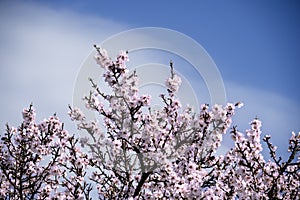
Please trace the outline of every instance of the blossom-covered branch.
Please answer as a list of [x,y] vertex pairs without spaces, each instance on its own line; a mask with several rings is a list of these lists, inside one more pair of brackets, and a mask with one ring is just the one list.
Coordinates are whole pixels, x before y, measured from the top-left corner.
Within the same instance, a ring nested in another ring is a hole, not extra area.
[[[105,50],[95,46],[97,53],[95,57],[96,61],[104,70],[104,79],[112,90],[112,94],[104,94],[93,80],[90,80],[93,88],[89,96],[84,98],[87,108],[96,112],[103,118],[104,126],[104,131],[99,131],[99,122],[94,121],[90,124],[79,110],[71,109],[70,114],[71,118],[78,122],[78,128],[94,127],[87,129],[93,140],[85,140],[93,159],[93,166],[97,169],[91,178],[98,184],[98,192],[103,199],[203,199],[209,197],[216,199],[253,199],[296,198],[299,194],[299,161],[295,161],[297,154],[299,157],[299,136],[293,136],[290,142],[291,156],[286,163],[281,160],[265,161],[262,155],[262,147],[260,139],[260,130],[261,122],[256,119],[251,122],[251,129],[246,131],[246,136],[233,127],[231,133],[236,145],[224,156],[217,156],[215,153],[221,145],[222,137],[230,127],[236,107],[241,107],[242,103],[233,104],[229,103],[224,107],[215,104],[211,109],[206,103],[202,105],[198,114],[190,107],[182,107],[176,95],[181,83],[181,79],[175,72],[172,61],[170,65],[170,77],[166,79],[167,94],[160,94],[163,106],[159,109],[153,109],[150,105],[151,98],[147,95],[139,94],[138,85],[138,76],[135,71],[130,73],[126,66],[128,59],[127,52],[122,51],[115,61],[109,58]],[[275,158],[276,151],[268,139],[267,144],[273,158]]]

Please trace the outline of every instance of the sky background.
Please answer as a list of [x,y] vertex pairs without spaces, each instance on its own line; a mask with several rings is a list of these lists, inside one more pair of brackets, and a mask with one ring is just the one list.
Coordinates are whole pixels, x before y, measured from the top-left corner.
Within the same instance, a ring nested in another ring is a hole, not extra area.
[[178,31],[192,38],[204,47],[216,64],[223,78],[227,95],[227,100],[231,102],[242,101],[245,105],[242,109],[238,110],[233,123],[242,131],[249,127],[249,122],[256,116],[263,121],[263,135],[272,134],[274,144],[279,146],[279,153],[285,156],[289,138],[291,131],[300,132],[300,95],[299,91],[300,81],[299,77],[300,55],[300,4],[296,1],[235,1],[231,0],[225,1],[144,1],[133,0],[128,3],[124,1],[66,1],[51,0],[53,1],[0,1],[0,90],[1,94],[0,115],[1,132],[3,133],[6,121],[15,126],[21,122],[21,110],[32,102],[37,110],[38,119],[42,120],[55,112],[66,123],[66,127],[73,130],[74,126],[67,116],[68,104],[72,104],[72,95],[75,81],[81,65],[92,50],[92,45],[100,43],[107,38],[122,31],[143,27],[161,27]]

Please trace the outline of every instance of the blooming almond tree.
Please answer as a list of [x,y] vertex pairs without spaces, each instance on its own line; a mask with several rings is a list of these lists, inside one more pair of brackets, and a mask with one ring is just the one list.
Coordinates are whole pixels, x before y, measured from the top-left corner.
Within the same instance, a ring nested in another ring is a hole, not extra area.
[[[97,113],[99,118],[91,121],[77,108],[70,107],[70,114],[71,120],[76,121],[79,129],[86,130],[89,137],[79,139],[64,130],[63,124],[56,115],[52,116],[40,123],[36,122],[34,109],[32,105],[23,111],[23,121],[19,127],[12,127],[8,125],[5,133],[2,137],[0,143],[0,200],[8,200],[49,199],[57,200],[92,199],[92,190],[96,190],[99,199],[252,199],[300,199],[300,160],[299,156],[300,146],[300,134],[293,133],[289,141],[289,156],[285,159],[276,156],[276,147],[272,144],[269,134],[262,139],[266,144],[271,160],[266,160],[262,154],[261,131],[261,122],[255,118],[250,124],[250,128],[245,133],[241,133],[236,126],[232,126],[231,118],[235,113],[235,109],[241,107],[241,103],[233,104],[229,103],[224,107],[217,105],[210,107],[206,104],[201,105],[199,112],[195,113],[191,107],[182,107],[176,95],[181,83],[181,78],[175,74],[172,63],[170,63],[170,76],[166,80],[166,94],[161,94],[162,108],[151,108],[151,96],[139,94],[137,72],[129,72],[126,66],[128,59],[127,52],[121,52],[116,60],[112,60],[103,49],[96,46],[97,53],[95,57],[97,62],[104,70],[104,78],[112,92],[107,94],[103,93],[94,81],[90,80],[93,89],[89,95],[83,98],[87,108]],[[231,135],[235,145],[223,155],[215,154],[221,145],[223,135],[229,131]],[[79,143],[87,148],[81,150]]]
[[250,129],[244,134],[238,131],[235,126],[231,128],[231,133],[235,146],[223,155],[217,157],[216,152],[221,145],[223,135],[230,129],[231,119],[235,112],[236,107],[242,107],[241,103],[233,104],[229,103],[224,107],[215,104],[211,109],[206,103],[202,105],[198,114],[190,107],[182,107],[176,95],[181,83],[180,77],[175,74],[172,63],[170,63],[171,72],[166,81],[167,94],[160,94],[163,105],[161,109],[154,109],[150,107],[151,96],[139,94],[138,85],[138,76],[135,71],[130,73],[125,64],[129,60],[127,52],[122,51],[115,60],[111,59],[103,49],[95,46],[97,53],[95,57],[96,61],[104,70],[104,78],[111,90],[110,94],[103,93],[94,81],[90,80],[93,89],[90,94],[84,98],[87,108],[98,113],[100,120],[89,121],[79,109],[70,107],[70,114],[72,120],[77,121],[79,129],[85,129],[89,134],[90,138],[83,138],[82,141],[87,147],[91,157],[90,164],[94,170],[90,179],[96,183],[100,199],[300,199],[299,179],[300,173],[299,150],[300,134],[293,133],[289,141],[289,157],[285,159],[276,156],[276,147],[270,142],[270,136],[265,136],[263,140],[267,145],[272,160],[265,160],[262,154],[261,133],[261,122],[255,118],[250,124]]

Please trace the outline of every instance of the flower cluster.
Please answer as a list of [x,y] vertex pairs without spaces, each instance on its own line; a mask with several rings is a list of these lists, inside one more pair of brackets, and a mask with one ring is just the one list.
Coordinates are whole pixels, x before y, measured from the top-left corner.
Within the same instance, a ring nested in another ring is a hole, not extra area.
[[176,93],[178,90],[180,86],[182,81],[181,82],[181,78],[178,75],[174,73],[173,63],[171,62],[170,61],[171,72],[171,76],[167,79],[165,84],[168,89],[169,93]]
[[103,76],[105,77],[105,81],[111,86],[113,86],[118,83],[119,77],[124,74],[125,74],[127,69],[125,63],[130,60],[129,59],[127,53],[128,52],[121,51],[119,55],[116,60],[117,61],[112,61],[108,56],[106,50],[99,48],[96,46],[95,46],[97,53],[95,56],[95,58],[98,64],[106,70],[105,74]]
[[63,130],[63,125],[57,116],[52,116],[40,123],[36,123],[35,118],[35,111],[32,105],[28,109],[24,109],[23,114],[23,122],[19,127],[15,128],[7,125],[6,134],[1,138],[0,147],[0,199],[83,199],[87,199],[92,186],[84,181],[85,169],[89,162],[87,155],[78,149],[77,145],[78,141],[65,130]]

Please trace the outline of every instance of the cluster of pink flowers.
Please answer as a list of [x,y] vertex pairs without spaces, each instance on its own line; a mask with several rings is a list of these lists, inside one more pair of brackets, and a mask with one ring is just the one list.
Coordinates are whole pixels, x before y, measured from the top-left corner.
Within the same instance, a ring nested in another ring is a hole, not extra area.
[[62,124],[56,115],[52,116],[40,123],[36,123],[35,118],[36,113],[32,105],[28,109],[24,109],[23,114],[23,121],[21,125],[16,128],[8,126],[5,135],[1,138],[0,147],[0,199],[16,199],[14,200],[24,199],[87,199],[91,190],[91,185],[84,180],[85,174],[85,169],[89,162],[87,155],[80,150],[77,145],[78,141],[74,136],[70,136],[66,130],[63,130],[63,122]]
[[[97,53],[95,57],[97,62],[104,70],[103,76],[112,92],[108,94],[103,93],[94,81],[90,80],[93,89],[84,99],[87,108],[99,114],[103,119],[88,121],[83,112],[70,106],[70,118],[77,123],[79,129],[85,129],[90,137],[77,139],[69,135],[57,117],[53,116],[38,125],[35,121],[35,113],[32,106],[23,112],[24,121],[20,127],[16,128],[7,127],[7,131],[0,144],[0,199],[90,199],[92,189],[98,190],[99,199],[287,199],[299,199],[300,195],[300,161],[299,155],[300,147],[300,134],[293,133],[290,139],[289,149],[290,154],[287,159],[277,158],[276,153],[276,147],[272,144],[268,135],[263,138],[270,153],[270,160],[265,160],[262,154],[261,131],[261,122],[255,118],[250,124],[250,129],[246,130],[246,134],[239,132],[235,126],[231,127],[232,117],[235,113],[235,109],[241,107],[243,103],[229,103],[225,106],[202,104],[199,113],[194,112],[192,107],[183,107],[176,95],[181,83],[180,77],[175,74],[172,63],[170,63],[171,72],[165,83],[167,90],[166,94],[160,94],[163,106],[155,109],[151,107],[151,96],[139,94],[138,77],[135,71],[130,73],[126,66],[128,59],[127,52],[122,51],[115,61],[109,58],[105,50],[95,46]],[[222,143],[223,136],[230,129],[235,146],[223,155],[216,154]],[[80,150],[79,142],[84,149],[86,153]]]
[[214,172],[216,179],[216,189],[219,188],[217,194],[215,191],[211,191],[211,196],[213,192],[218,198],[243,199],[298,199],[300,190],[299,188],[300,184],[299,179],[300,174],[299,170],[300,166],[299,159],[299,150],[300,133],[296,136],[294,133],[290,139],[290,144],[289,148],[291,152],[286,161],[282,161],[282,158],[276,158],[276,147],[271,144],[269,135],[265,136],[263,140],[265,141],[268,147],[272,160],[266,161],[262,155],[261,134],[261,123],[258,119],[254,119],[250,124],[252,129],[247,130],[246,134],[240,133],[234,126],[231,132],[233,138],[235,142],[235,147],[230,150],[224,157],[220,156],[220,162]]

